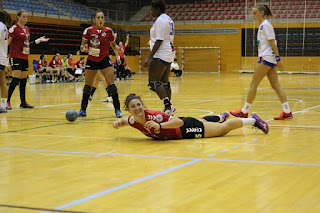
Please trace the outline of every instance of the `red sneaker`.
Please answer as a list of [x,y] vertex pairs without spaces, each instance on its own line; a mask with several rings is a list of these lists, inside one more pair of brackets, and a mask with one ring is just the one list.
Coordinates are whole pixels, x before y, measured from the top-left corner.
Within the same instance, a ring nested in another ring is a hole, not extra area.
[[289,113],[282,112],[279,116],[275,117],[274,116],[274,120],[279,120],[292,119],[293,117],[292,113],[291,112]]
[[240,110],[242,109],[238,110],[231,110],[230,113],[231,114],[236,117],[244,118],[248,118],[248,113],[244,113]]
[[10,101],[7,101],[7,104],[6,109],[8,110],[12,110],[11,104]]

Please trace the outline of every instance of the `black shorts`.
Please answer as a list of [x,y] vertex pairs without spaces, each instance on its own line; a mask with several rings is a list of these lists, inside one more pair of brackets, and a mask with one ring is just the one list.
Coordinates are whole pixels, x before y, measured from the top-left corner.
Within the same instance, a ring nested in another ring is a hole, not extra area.
[[10,58],[10,64],[12,68],[13,72],[15,70],[28,71],[28,60],[17,58]]
[[99,69],[101,70],[112,66],[110,62],[109,56],[107,56],[99,62],[95,62],[88,59],[87,60],[85,67],[87,69],[95,70],[99,70]]
[[180,119],[184,121],[184,125],[180,127],[181,132],[182,136],[182,139],[202,138],[204,138],[204,126],[202,122],[194,118],[190,117],[179,117]]

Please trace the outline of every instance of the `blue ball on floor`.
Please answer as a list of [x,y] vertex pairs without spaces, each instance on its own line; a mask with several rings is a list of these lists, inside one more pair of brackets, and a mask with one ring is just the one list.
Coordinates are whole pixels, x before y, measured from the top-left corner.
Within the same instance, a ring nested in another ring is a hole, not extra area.
[[74,110],[69,110],[65,113],[67,114],[65,115],[67,120],[71,122],[75,121],[76,120],[78,116],[77,117],[77,112]]

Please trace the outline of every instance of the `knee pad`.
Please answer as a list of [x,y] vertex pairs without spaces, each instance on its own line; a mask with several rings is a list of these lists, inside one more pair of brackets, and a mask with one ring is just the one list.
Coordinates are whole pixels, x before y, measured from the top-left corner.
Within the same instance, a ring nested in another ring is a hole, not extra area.
[[90,96],[92,87],[88,85],[85,85],[83,91],[83,93]]
[[148,88],[153,91],[155,91],[158,87],[162,85],[160,81],[149,81]]
[[163,85],[165,89],[171,89],[170,82],[166,82],[168,83],[164,83]]
[[113,83],[107,86],[107,91],[111,94],[109,95],[114,95],[118,93],[117,90],[117,88],[115,84]]

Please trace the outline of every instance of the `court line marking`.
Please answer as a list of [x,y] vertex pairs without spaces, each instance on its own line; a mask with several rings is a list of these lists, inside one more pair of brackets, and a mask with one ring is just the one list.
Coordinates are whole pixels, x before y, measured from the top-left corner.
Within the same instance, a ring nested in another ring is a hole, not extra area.
[[269,125],[269,127],[290,127],[305,128],[320,128],[320,126],[312,126],[298,125]]
[[131,154],[122,154],[108,153],[86,152],[71,151],[53,150],[31,149],[18,148],[4,147],[0,147],[0,150],[24,151],[29,152],[37,152],[58,153],[65,153],[94,155],[94,156],[98,155],[103,156],[103,155],[110,156],[115,156],[132,157],[149,158],[170,159],[194,160],[214,161],[227,162],[251,163],[269,164],[284,165],[291,165],[310,166],[320,166],[320,163],[305,163],[291,162],[269,161],[246,160],[232,159],[218,159],[204,158],[188,157],[184,157],[162,156],[145,155]]
[[[54,208],[56,210],[61,210],[87,201],[113,192],[139,183],[153,178],[159,176],[176,170],[201,161],[201,159],[196,159],[191,161],[190,161],[159,172],[131,181],[105,190],[88,196],[82,198],[62,205]],[[41,213],[48,213],[48,211],[45,211]]]
[[23,209],[34,210],[43,210],[51,212],[51,211],[55,212],[59,212],[74,213],[88,213],[90,212],[70,211],[61,210],[49,209],[44,208],[32,207],[24,206],[12,205],[0,204],[0,207],[13,208]]

